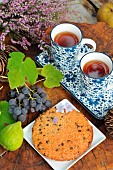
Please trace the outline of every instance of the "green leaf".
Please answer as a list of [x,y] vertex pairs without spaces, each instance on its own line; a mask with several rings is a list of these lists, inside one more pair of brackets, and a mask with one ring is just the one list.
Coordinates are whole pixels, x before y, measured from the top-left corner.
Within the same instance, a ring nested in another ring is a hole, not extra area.
[[5,127],[4,126],[5,123],[8,124],[14,123],[15,121],[12,116],[8,111],[9,107],[9,103],[6,101],[0,101],[0,130]]
[[8,55],[12,58],[10,58],[8,60],[8,65],[7,66],[8,70],[13,69],[20,69],[21,63],[22,63],[25,56],[23,53],[19,52],[13,52]]
[[20,68],[20,70],[12,69],[12,70],[8,72],[8,79],[10,86],[11,89],[18,88],[16,87],[23,86],[25,83],[25,78],[23,72],[22,72]]
[[35,83],[38,76],[38,70],[36,68],[35,62],[30,58],[26,58],[25,62],[23,64],[23,71],[25,75],[26,78],[27,76],[27,78],[29,82],[29,83],[33,85]]
[[60,86],[60,83],[64,76],[60,71],[56,69],[53,65],[49,64],[47,65],[42,68],[41,75],[47,78],[46,79],[44,82],[44,86],[48,88],[51,88]]
[[28,58],[24,59],[25,55],[23,53],[19,52],[13,52],[8,55],[12,58],[10,58],[8,59],[8,63],[7,67],[9,71],[8,74],[8,78],[9,84],[11,89],[18,88],[16,87],[23,86],[25,84],[26,80],[28,80],[30,84],[34,85],[33,84],[37,81],[36,80],[38,77],[38,70],[37,70],[35,62],[30,58],[26,57]]

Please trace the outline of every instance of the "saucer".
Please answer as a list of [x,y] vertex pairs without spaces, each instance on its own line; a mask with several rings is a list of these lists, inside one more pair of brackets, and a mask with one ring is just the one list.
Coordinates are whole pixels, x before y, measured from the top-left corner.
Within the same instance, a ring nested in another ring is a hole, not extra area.
[[[80,75],[79,60],[78,62],[77,60],[76,65],[73,71],[60,70],[58,66],[57,67],[64,75],[64,77],[61,83],[62,87],[66,90],[81,104],[95,117],[100,120],[104,118],[109,109],[113,107],[113,89],[111,89],[107,91],[102,94],[98,95],[98,93],[97,93],[93,95],[89,93],[83,88],[81,88],[81,79]],[[50,57],[50,56],[47,51],[45,51],[36,56],[36,58],[35,58],[38,65],[43,66],[49,64],[51,64],[55,66],[54,59]],[[84,55],[85,53],[90,51],[90,49],[88,46],[84,45],[80,52],[80,57]]]

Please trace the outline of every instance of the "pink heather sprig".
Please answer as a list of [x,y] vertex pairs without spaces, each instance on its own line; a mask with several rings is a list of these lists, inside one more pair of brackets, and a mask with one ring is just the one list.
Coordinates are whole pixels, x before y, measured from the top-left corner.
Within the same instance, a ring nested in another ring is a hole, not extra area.
[[[3,50],[5,48],[4,43],[4,38],[8,33],[11,37],[11,41],[12,43],[21,45],[26,51],[31,44],[28,40],[30,38],[32,42],[33,41],[39,44],[39,47],[42,49],[48,46],[44,40],[42,42],[41,40],[45,33],[45,31],[48,27],[52,27],[57,24],[61,21],[64,20],[66,12],[67,12],[67,5],[69,2],[69,0],[20,0],[3,0],[2,4],[0,7],[0,29],[2,32],[0,36],[0,48]],[[15,36],[17,33],[17,37],[13,36],[13,32]],[[41,45],[40,43],[42,43],[42,47]]]
[[7,0],[2,0],[2,3],[5,4],[9,1]]

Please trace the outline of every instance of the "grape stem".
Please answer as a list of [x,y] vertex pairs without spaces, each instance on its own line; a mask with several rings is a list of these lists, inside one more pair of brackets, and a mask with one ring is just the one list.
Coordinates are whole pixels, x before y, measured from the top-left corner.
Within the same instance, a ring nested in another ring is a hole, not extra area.
[[30,88],[29,87],[25,82],[25,86],[33,93],[35,92]]
[[33,100],[34,98],[30,95],[32,94],[28,93],[30,97],[29,98]]
[[47,78],[42,78],[44,79],[41,79],[37,81],[36,82],[35,84],[41,81],[47,80],[45,79]]
[[[25,83],[24,85],[33,93],[35,92]],[[33,100],[34,98],[30,95],[32,94],[28,93],[31,99]]]
[[20,108],[21,106],[20,101],[19,99],[19,103],[18,104]]
[[17,87],[16,90],[19,95],[19,91]]

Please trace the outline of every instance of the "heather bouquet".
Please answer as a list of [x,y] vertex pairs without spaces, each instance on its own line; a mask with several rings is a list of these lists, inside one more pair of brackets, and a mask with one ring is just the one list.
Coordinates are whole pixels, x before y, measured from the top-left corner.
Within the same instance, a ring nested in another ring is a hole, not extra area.
[[48,27],[52,27],[60,22],[60,21],[65,20],[67,9],[67,5],[69,2],[69,0],[2,0],[2,2],[0,5],[0,48],[1,50],[5,50],[5,40],[7,35],[10,36],[10,42],[14,44],[18,44],[27,50],[30,45],[34,42],[37,43],[40,49],[47,48],[48,46],[47,41],[45,42],[42,37],[44,36],[45,32],[45,31]]

